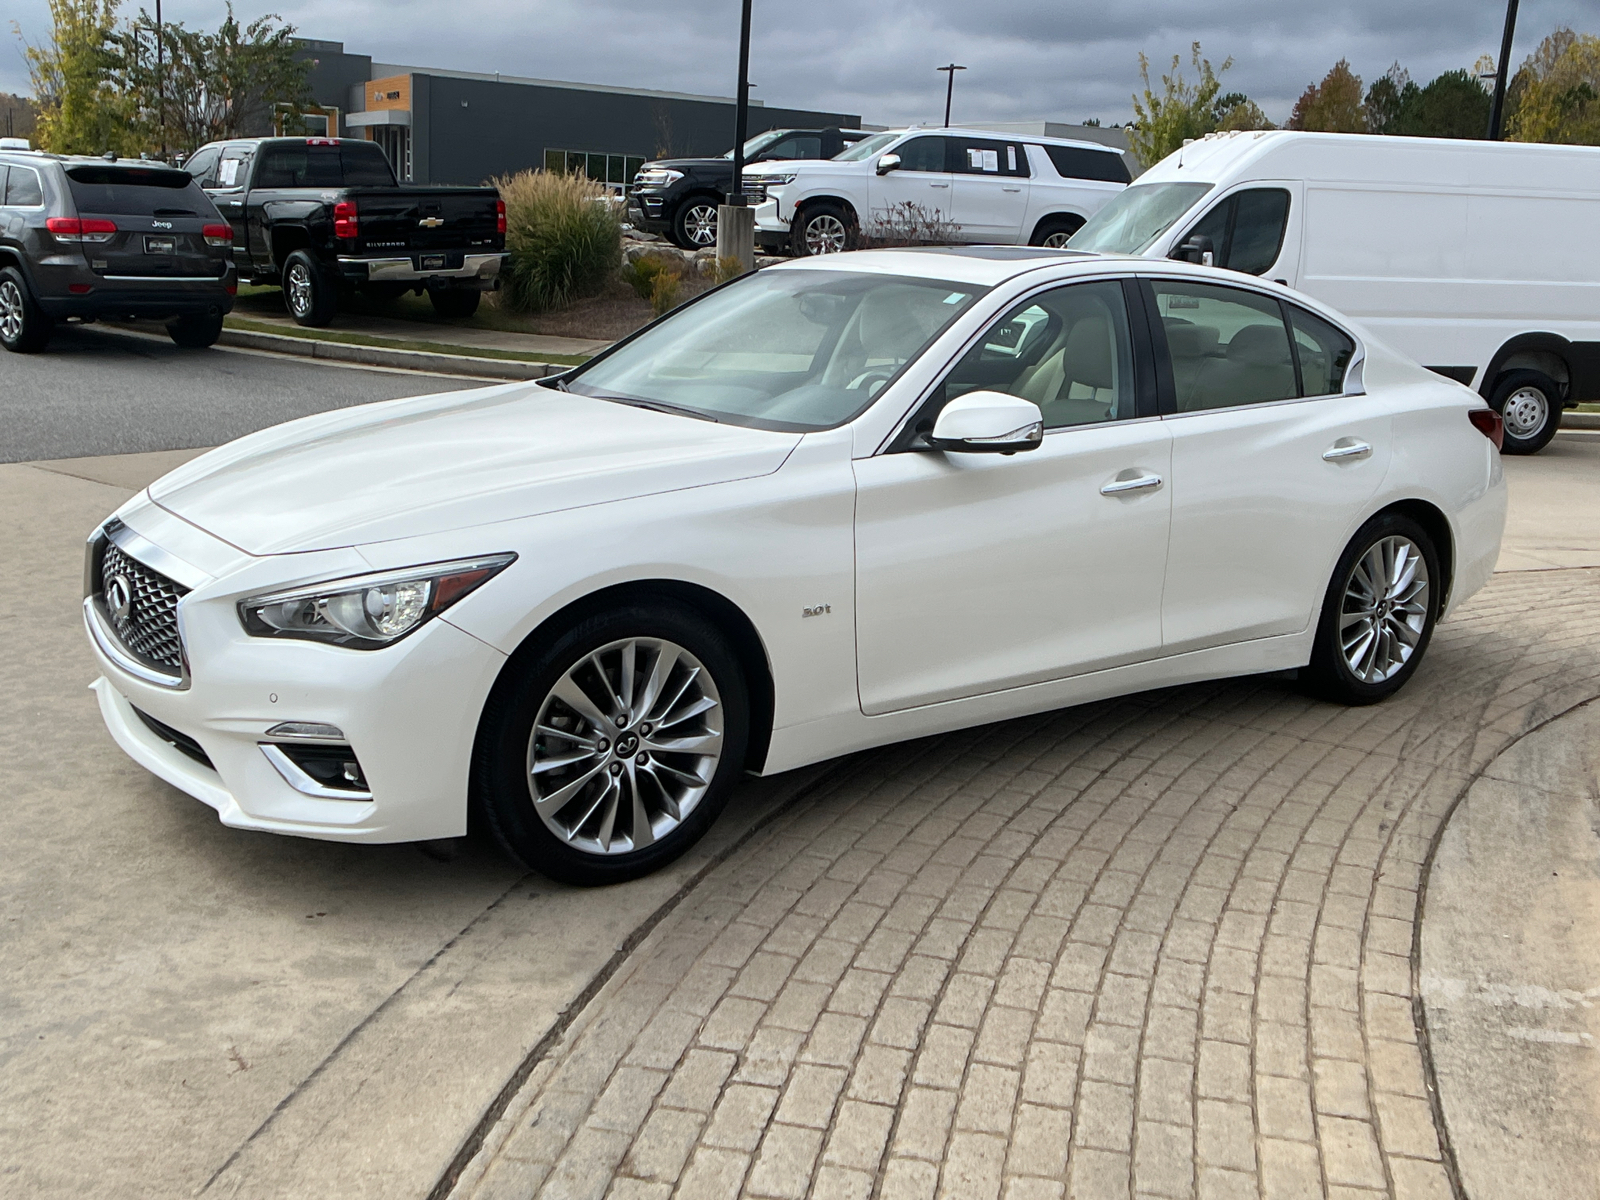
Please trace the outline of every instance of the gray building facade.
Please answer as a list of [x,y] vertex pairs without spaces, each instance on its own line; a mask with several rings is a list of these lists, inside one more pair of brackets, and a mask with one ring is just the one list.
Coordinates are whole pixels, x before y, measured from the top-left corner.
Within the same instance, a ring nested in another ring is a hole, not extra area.
[[[580,171],[618,188],[626,185],[643,160],[661,157],[710,156],[726,152],[734,142],[734,101],[729,98],[374,63],[370,57],[345,53],[343,43],[303,40],[299,54],[312,63],[308,82],[332,133],[372,139],[382,144],[401,178],[420,183],[477,184],[489,178],[527,168]],[[858,115],[768,106],[753,100],[749,110],[749,135],[784,127],[860,127]]]

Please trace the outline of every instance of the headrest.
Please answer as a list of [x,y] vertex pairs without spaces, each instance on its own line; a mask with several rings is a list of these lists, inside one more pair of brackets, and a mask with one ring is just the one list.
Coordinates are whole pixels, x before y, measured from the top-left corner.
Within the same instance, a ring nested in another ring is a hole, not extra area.
[[1219,340],[1218,330],[1209,326],[1200,326],[1187,322],[1178,323],[1172,322],[1165,325],[1170,353],[1173,358],[1188,359],[1204,357],[1212,352]]
[[1114,371],[1110,327],[1104,316],[1095,315],[1082,318],[1073,325],[1063,349],[1062,364],[1064,378],[1070,383],[1081,383],[1096,389],[1108,389],[1114,386]]
[[1237,331],[1227,345],[1226,355],[1230,362],[1254,366],[1285,366],[1291,363],[1287,336],[1281,324],[1262,324],[1247,326]]

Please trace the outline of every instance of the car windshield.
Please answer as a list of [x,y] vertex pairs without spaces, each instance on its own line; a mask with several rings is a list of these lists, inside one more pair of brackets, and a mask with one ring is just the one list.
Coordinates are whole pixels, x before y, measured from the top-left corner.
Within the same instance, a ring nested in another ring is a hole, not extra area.
[[831,428],[853,418],[986,288],[963,283],[822,269],[766,269],[717,290],[655,323],[631,340],[567,377],[565,385],[571,392],[758,428],[803,431]]
[[1070,249],[1106,253],[1140,254],[1200,200],[1214,185],[1207,183],[1164,183],[1132,186],[1121,192],[1095,214],[1067,243]]
[[[790,131],[782,129],[766,131],[749,139],[744,145],[744,157],[747,161],[755,155],[785,136]],[[731,160],[734,156],[731,149],[721,157]]]
[[836,156],[836,161],[862,161],[875,155],[902,136],[902,132],[886,132],[876,134],[859,141]]

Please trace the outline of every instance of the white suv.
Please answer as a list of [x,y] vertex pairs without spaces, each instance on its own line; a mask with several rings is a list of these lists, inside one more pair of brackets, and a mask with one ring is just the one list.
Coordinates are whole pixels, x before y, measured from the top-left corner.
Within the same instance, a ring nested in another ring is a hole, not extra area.
[[1060,246],[1101,207],[1132,181],[1122,154],[1095,143],[967,130],[916,128],[879,133],[860,141],[833,159],[760,164],[744,172],[745,190],[755,204],[756,243],[770,249],[788,249],[800,256],[853,249],[862,243],[884,245],[930,242],[1002,243]]

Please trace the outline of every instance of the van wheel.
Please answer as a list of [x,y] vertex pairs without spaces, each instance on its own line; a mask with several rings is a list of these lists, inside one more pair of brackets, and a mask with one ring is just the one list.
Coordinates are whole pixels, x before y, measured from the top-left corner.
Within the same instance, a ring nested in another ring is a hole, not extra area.
[[1084,223],[1083,218],[1057,216],[1043,218],[1036,228],[1029,245],[1051,248],[1063,248]]
[[1505,428],[1502,451],[1507,454],[1530,455],[1543,449],[1559,429],[1562,407],[1559,384],[1544,372],[1528,369],[1508,371],[1500,377],[1489,399],[1490,405],[1503,416]]
[[739,661],[717,629],[693,609],[663,602],[633,604],[581,619],[528,656],[516,655],[485,709],[475,750],[474,799],[489,829],[514,859],[557,880],[582,885],[614,884],[650,873],[681,855],[709,829],[743,771],[749,725],[748,693]]
[[792,226],[791,247],[794,256],[803,257],[854,250],[856,241],[854,223],[842,207],[834,203],[823,202],[810,205],[798,215]]
[[447,318],[464,318],[472,316],[478,309],[482,293],[476,289],[454,288],[441,288],[429,290],[429,297],[434,309],[439,316]]
[[44,349],[53,332],[54,322],[38,305],[32,295],[25,278],[16,267],[8,266],[0,270],[0,343],[9,351],[19,353],[35,353]]
[[1301,684],[1314,695],[1346,705],[1365,705],[1384,700],[1399,690],[1417,670],[1430,641],[1442,601],[1440,564],[1433,542],[1421,525],[1401,513],[1387,512],[1374,517],[1358,531],[1341,556],[1327,590],[1315,636],[1311,661],[1301,672]]
[[304,250],[297,250],[290,255],[284,265],[282,286],[287,310],[298,324],[309,327],[319,327],[328,325],[335,314],[337,306],[337,293],[334,283],[310,253]]
[[169,323],[166,327],[170,338],[179,347],[193,349],[206,348],[216,344],[224,325],[222,316],[198,316],[192,315],[183,317]]

